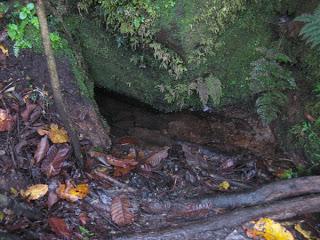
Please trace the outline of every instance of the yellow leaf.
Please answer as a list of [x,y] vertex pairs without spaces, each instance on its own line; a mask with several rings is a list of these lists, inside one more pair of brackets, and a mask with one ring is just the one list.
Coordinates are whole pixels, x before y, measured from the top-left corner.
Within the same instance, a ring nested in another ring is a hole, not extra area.
[[51,141],[56,144],[61,143],[65,143],[69,141],[69,138],[67,133],[64,128],[59,128],[59,126],[55,124],[51,124],[50,127],[49,133],[48,135]]
[[26,191],[21,191],[21,195],[29,200],[36,200],[44,196],[48,191],[48,185],[44,184],[35,184],[37,185],[33,185],[29,187],[28,187]]
[[9,56],[9,52],[7,47],[6,47],[2,44],[0,44],[0,49],[4,55],[8,57]]
[[276,222],[271,219],[267,218],[261,218],[257,223],[256,221],[252,229],[248,229],[247,231],[247,235],[253,239],[257,239],[262,238],[266,240],[293,240],[295,239],[291,233],[279,223]]
[[227,181],[222,181],[224,182],[220,183],[218,187],[219,187],[219,190],[228,190],[230,187],[230,183]]
[[89,192],[89,188],[88,184],[80,184],[74,187],[69,187],[65,185],[67,184],[60,184],[60,185],[56,191],[58,196],[63,199],[73,202],[77,201],[77,200],[85,198],[88,194]]
[[300,224],[295,224],[294,229],[302,235],[305,239],[310,240],[319,240],[319,238],[312,237],[311,235],[312,235],[310,231],[307,231],[302,228]]

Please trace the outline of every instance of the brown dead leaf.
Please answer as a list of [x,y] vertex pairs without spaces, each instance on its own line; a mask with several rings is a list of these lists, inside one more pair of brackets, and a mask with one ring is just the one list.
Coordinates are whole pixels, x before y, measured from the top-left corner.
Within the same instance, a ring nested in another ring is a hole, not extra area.
[[60,200],[59,199],[56,193],[51,191],[50,193],[49,191],[47,203],[48,208],[50,208],[56,203]]
[[38,127],[37,132],[40,136],[44,136],[49,134],[49,131],[43,128],[39,128]]
[[107,162],[111,165],[116,167],[127,168],[134,166],[135,166],[139,163],[137,162],[133,159],[118,159],[110,155],[107,155]]
[[138,145],[139,142],[138,139],[135,138],[131,136],[128,136],[120,138],[117,142],[117,144],[124,145]]
[[34,161],[35,163],[39,163],[46,155],[48,151],[49,147],[49,143],[48,138],[49,137],[45,136],[43,137],[42,137],[37,147],[34,157]]
[[71,202],[75,202],[76,201],[84,198],[88,195],[89,191],[89,187],[88,184],[81,184],[74,186],[70,183],[67,182],[67,184],[60,184],[56,191],[56,192],[59,197],[59,198],[67,200]]
[[128,174],[133,170],[135,169],[135,166],[128,166],[130,167],[123,168],[119,167],[115,167],[114,169],[114,173],[112,174],[116,177],[119,177],[124,176]]
[[0,109],[0,132],[8,131],[12,130],[15,123],[15,121],[14,117],[9,114],[8,111],[4,110],[5,109]]
[[69,145],[65,144],[61,146],[53,145],[51,146],[48,151],[46,157],[42,163],[41,167],[41,171],[47,175],[47,177],[57,176],[60,172],[64,162],[69,156],[70,150],[71,152],[71,148]]
[[117,196],[112,199],[111,210],[111,214],[113,222],[120,226],[123,226],[132,224],[134,220],[134,214],[129,210],[130,206],[129,200],[127,196],[125,195],[119,195],[121,196]]
[[167,158],[168,156],[168,150],[170,149],[169,147],[165,147],[164,149],[158,152],[153,154],[149,157],[147,158],[145,162],[153,167],[155,167],[159,165],[163,159]]
[[118,177],[126,175],[130,172],[135,169],[138,163],[138,162],[133,159],[130,158],[126,159],[119,159],[114,157],[114,156],[109,155],[108,154],[106,159],[108,164],[114,166],[114,176]]
[[22,197],[26,198],[28,200],[36,200],[44,196],[48,191],[48,185],[46,184],[38,184],[28,187],[24,192],[22,189],[21,193]]
[[28,122],[29,118],[31,114],[37,106],[38,105],[34,104],[28,102],[27,101],[26,106],[25,110],[21,113],[21,116],[24,122]]
[[59,218],[55,217],[51,217],[48,219],[48,223],[52,231],[59,236],[64,238],[65,239],[71,239],[71,236],[72,234],[69,228],[65,222],[64,219]]

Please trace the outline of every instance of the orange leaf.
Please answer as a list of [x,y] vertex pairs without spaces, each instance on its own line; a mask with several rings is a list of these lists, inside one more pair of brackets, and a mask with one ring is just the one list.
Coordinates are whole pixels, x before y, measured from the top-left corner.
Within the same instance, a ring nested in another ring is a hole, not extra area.
[[259,221],[255,222],[253,227],[249,227],[246,231],[248,237],[255,239],[260,239],[262,238],[266,240],[293,240],[295,239],[292,234],[279,223],[276,222],[269,218],[261,218]]
[[69,141],[69,138],[67,133],[64,128],[59,128],[59,126],[55,124],[51,124],[50,126],[49,133],[49,137],[52,142],[57,144],[60,143],[65,143]]
[[69,201],[74,202],[81,199],[85,198],[88,194],[89,192],[89,188],[88,184],[82,184],[76,185],[74,188],[70,183],[68,184],[60,184],[56,191],[57,195],[62,199],[68,200]]
[[12,130],[13,126],[14,126],[15,120],[6,110],[2,109],[0,109],[0,132],[8,131]]

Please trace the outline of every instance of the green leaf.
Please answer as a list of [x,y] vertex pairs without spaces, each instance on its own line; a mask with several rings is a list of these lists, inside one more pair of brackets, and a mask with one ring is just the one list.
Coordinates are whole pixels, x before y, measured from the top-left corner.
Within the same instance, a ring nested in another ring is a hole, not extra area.
[[34,9],[35,7],[34,3],[28,3],[26,7],[30,10],[30,11]]
[[22,11],[19,13],[19,17],[22,21],[23,20],[27,18],[27,13],[26,13]]

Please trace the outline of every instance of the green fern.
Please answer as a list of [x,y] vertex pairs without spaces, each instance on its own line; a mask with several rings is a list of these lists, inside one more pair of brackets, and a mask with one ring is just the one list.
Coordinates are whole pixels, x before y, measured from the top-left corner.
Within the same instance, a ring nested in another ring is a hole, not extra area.
[[278,118],[284,106],[288,103],[288,99],[284,91],[296,89],[296,84],[291,72],[282,66],[282,63],[290,63],[291,61],[289,57],[273,49],[266,49],[262,48],[257,50],[262,53],[264,56],[251,64],[253,68],[251,72],[251,76],[250,89],[253,94],[258,95],[256,102],[256,109],[257,113],[265,125],[266,124],[269,124],[274,120]]
[[288,99],[286,95],[284,93],[280,92],[269,92],[264,94],[257,98],[256,103],[257,114],[258,114],[264,124],[270,124],[273,120],[277,119],[280,114],[283,107],[284,106],[288,103]]
[[307,42],[308,43],[310,43],[312,47],[317,47],[320,43],[320,5],[315,11],[313,14],[305,14],[298,17],[294,20],[297,21],[304,22],[305,24],[303,28],[301,29],[300,33]]

